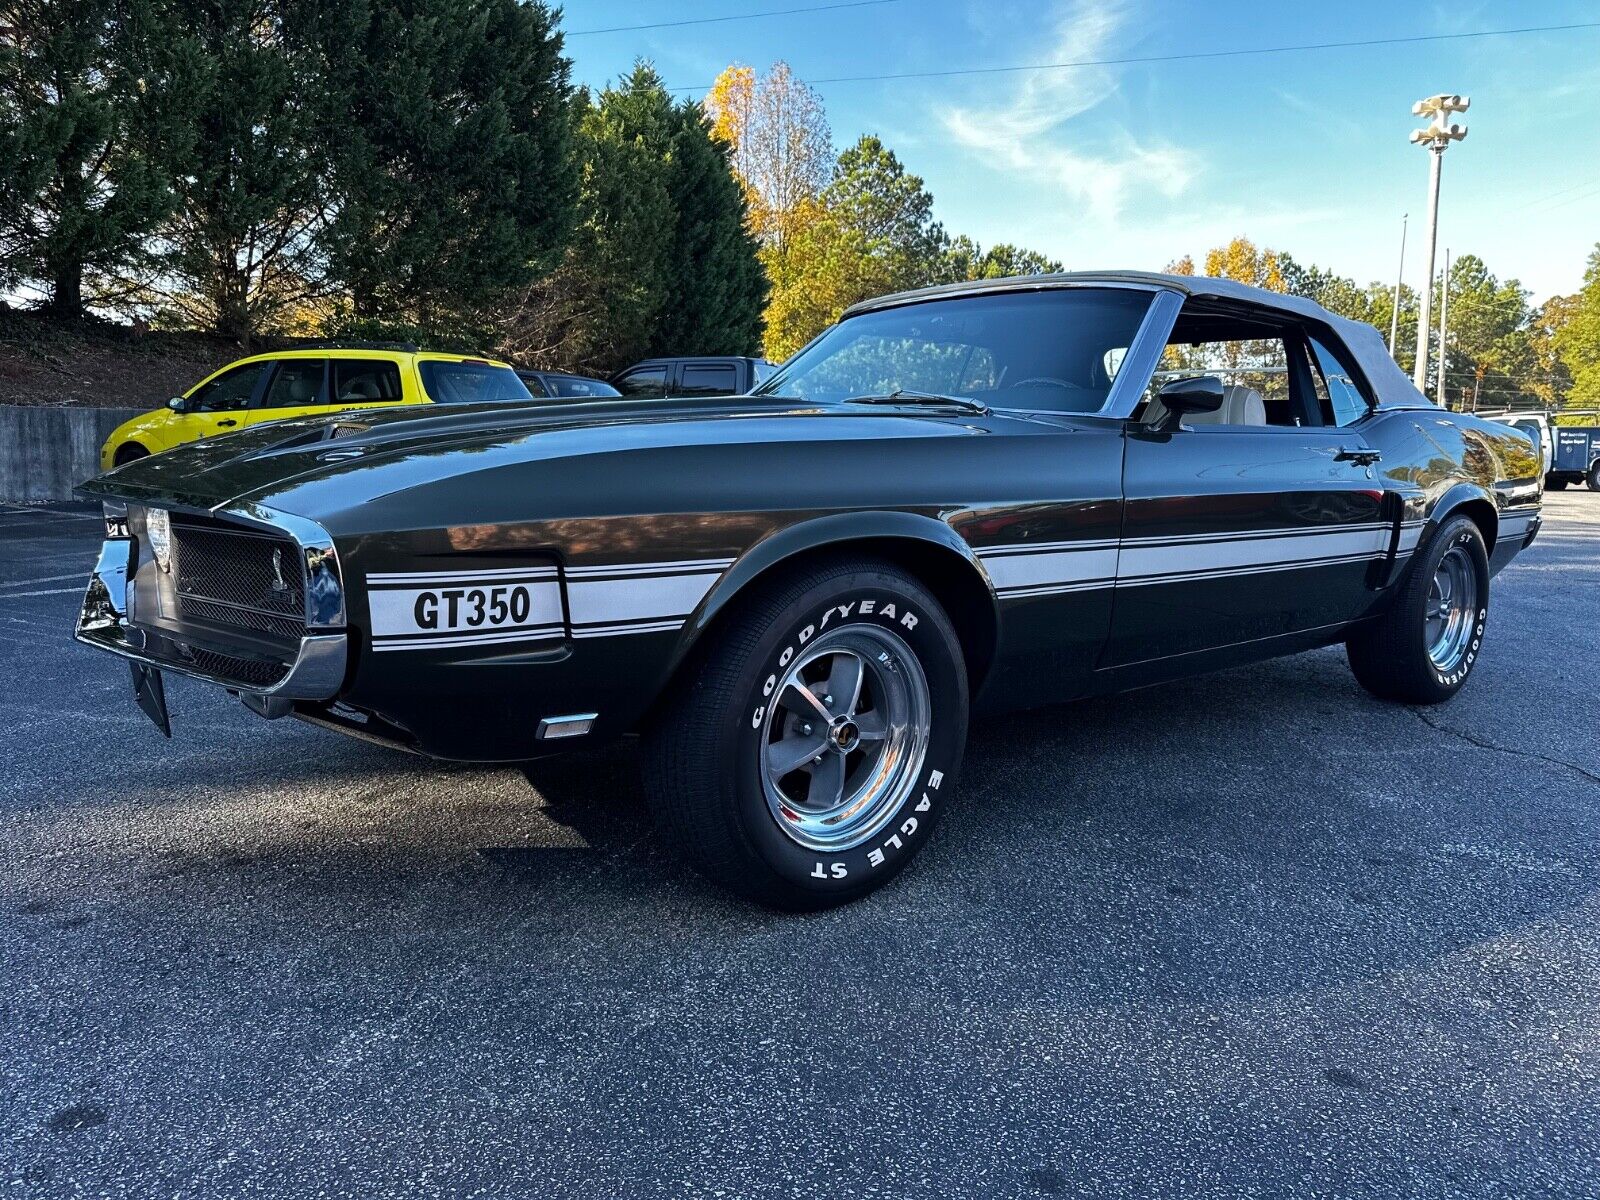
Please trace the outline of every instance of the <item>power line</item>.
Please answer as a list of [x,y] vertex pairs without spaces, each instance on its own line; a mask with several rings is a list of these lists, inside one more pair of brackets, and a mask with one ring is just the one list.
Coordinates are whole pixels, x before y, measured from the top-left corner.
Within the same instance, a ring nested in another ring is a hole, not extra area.
[[[802,81],[811,85],[1003,74],[1020,72],[1189,61],[1313,51],[1452,41],[1475,38],[1594,29],[1600,27],[1600,21],[1557,25],[1536,26],[1454,33],[1295,44],[1263,47],[1031,64],[814,78]],[[667,91],[706,91],[711,84],[670,87]]]
[[752,13],[718,16],[564,32],[565,37],[575,37],[747,20],[833,10],[858,8],[903,2],[901,0],[843,0],[839,2]]

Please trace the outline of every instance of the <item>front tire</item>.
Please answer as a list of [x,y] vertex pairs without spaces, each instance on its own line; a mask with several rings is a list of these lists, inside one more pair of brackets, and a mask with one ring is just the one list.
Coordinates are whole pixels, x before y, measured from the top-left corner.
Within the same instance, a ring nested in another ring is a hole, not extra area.
[[1595,491],[1600,492],[1600,460],[1597,461],[1591,465],[1586,476],[1586,482],[1589,489]]
[[1363,687],[1380,698],[1415,704],[1436,704],[1458,693],[1476,664],[1486,625],[1490,576],[1484,537],[1475,522],[1463,515],[1448,518],[1416,556],[1390,609],[1375,622],[1348,640],[1347,651],[1352,670]]
[[113,467],[120,467],[126,464],[149,456],[149,451],[141,444],[129,442],[118,448],[114,455]]
[[687,667],[646,738],[644,760],[649,803],[661,834],[697,871],[730,890],[776,909],[815,910],[857,899],[894,878],[927,839],[949,800],[964,748],[968,713],[967,678],[959,639],[939,603],[914,578],[887,562],[851,557],[796,573],[753,594]]

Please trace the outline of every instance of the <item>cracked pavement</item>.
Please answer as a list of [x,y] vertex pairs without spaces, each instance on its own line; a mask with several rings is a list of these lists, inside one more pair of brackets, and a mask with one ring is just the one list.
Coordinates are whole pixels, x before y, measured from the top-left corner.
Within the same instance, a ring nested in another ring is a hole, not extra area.
[[866,903],[813,917],[774,916],[720,896],[666,858],[650,835],[628,747],[516,771],[437,766],[293,722],[262,722],[219,693],[181,679],[168,683],[175,738],[166,744],[131,704],[124,668],[67,638],[98,530],[83,509],[0,510],[0,722],[8,732],[0,781],[0,1196],[585,1196],[1596,1195],[1600,1178],[1600,494],[1551,493],[1540,542],[1497,580],[1480,670],[1455,702],[1427,711],[1382,704],[1359,690],[1338,651],[1323,651],[1130,695],[987,721],[975,727],[959,801],[911,870]]

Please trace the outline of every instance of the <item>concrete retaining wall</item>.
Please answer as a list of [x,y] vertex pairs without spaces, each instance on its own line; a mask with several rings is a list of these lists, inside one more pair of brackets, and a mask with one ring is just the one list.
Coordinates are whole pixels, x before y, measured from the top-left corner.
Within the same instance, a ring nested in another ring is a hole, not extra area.
[[114,427],[143,410],[127,409],[56,408],[34,406],[0,405],[0,502],[70,500],[74,485],[100,473],[98,458],[101,445]]

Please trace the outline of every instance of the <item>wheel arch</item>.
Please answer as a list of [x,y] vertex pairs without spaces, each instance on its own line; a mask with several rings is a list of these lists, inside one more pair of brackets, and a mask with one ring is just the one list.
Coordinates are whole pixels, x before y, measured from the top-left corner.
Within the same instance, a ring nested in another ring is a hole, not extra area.
[[1477,524],[1484,538],[1486,551],[1493,554],[1498,534],[1498,509],[1488,492],[1476,484],[1459,483],[1447,491],[1434,506],[1428,529],[1428,537],[1423,541],[1429,541],[1447,519],[1456,515],[1467,515]]
[[123,465],[128,462],[141,458],[150,456],[151,450],[138,440],[130,438],[121,442],[112,453],[111,458],[113,467]]
[[939,600],[954,626],[962,645],[971,694],[977,694],[993,661],[999,634],[999,607],[991,579],[969,546],[948,524],[934,518],[911,513],[863,512],[824,516],[789,526],[758,541],[725,572],[686,624],[664,676],[664,688],[749,591],[784,574],[805,569],[809,563],[853,553],[885,559],[911,574]]

